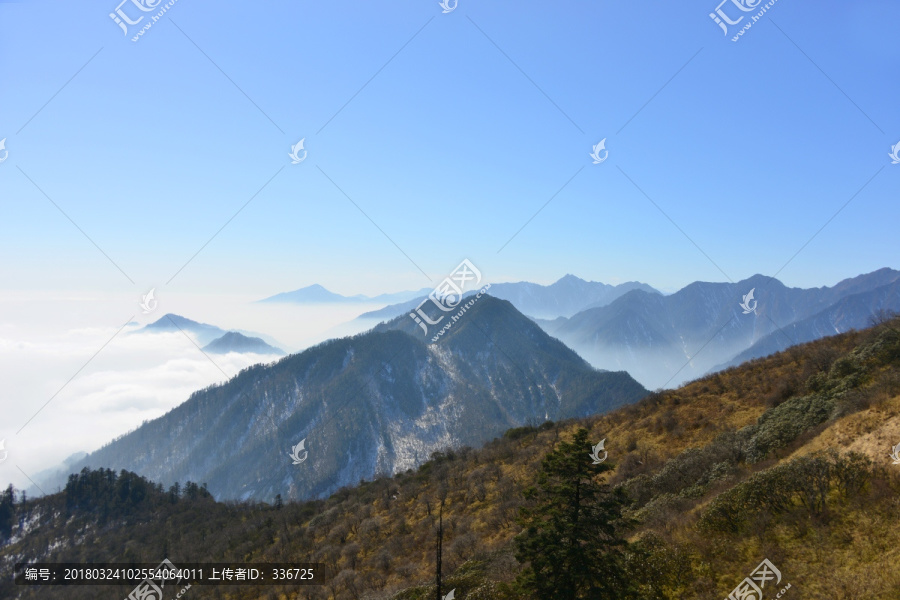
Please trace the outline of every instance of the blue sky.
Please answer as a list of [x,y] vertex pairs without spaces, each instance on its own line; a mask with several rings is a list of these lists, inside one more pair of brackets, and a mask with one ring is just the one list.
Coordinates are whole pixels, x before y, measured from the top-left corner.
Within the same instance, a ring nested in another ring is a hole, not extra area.
[[[145,322],[171,310],[205,322],[266,332],[295,350],[330,335],[354,314],[247,304],[251,300],[317,283],[344,294],[374,294],[434,286],[466,257],[492,282],[528,280],[547,284],[568,273],[611,284],[636,279],[671,292],[695,280],[724,281],[768,273],[793,286],[821,286],[898,262],[898,166],[887,155],[900,138],[897,30],[900,4],[886,0],[861,3],[779,1],[735,44],[709,18],[717,3],[462,1],[446,15],[435,0],[383,3],[354,1],[178,2],[135,43],[109,17],[119,0],[0,2],[0,139],[7,138],[0,165],[0,382],[0,435],[11,457],[0,469],[0,480],[26,486],[29,476],[79,450],[90,450],[175,406],[193,391],[236,373],[247,361],[235,356],[213,364],[181,335],[145,337],[115,334],[130,318]],[[141,317],[139,296],[155,286],[160,312]],[[592,165],[590,149],[605,137],[608,160]],[[293,166],[287,153],[304,137],[307,159]],[[129,0],[122,8],[133,19],[141,14]],[[730,1],[723,9],[734,19],[740,13]]]
[[[886,156],[900,137],[896,2],[804,4],[780,0],[735,44],[707,17],[717,3],[491,2],[460,1],[455,11],[443,15],[437,1],[210,3],[180,0],[135,44],[108,17],[116,1],[38,2],[0,4],[0,132],[10,156],[0,167],[0,276],[4,289],[137,293],[158,285],[165,293],[244,293],[261,297],[315,283],[346,294],[416,289],[436,283],[467,257],[492,281],[526,280],[549,283],[568,273],[610,283],[637,279],[670,291],[696,280],[721,281],[777,272],[848,200],[853,199],[778,276],[789,285],[813,287],[896,263],[899,168]],[[290,165],[289,147],[305,136],[308,160]],[[595,166],[587,154],[604,137],[610,159]],[[169,283],[170,278],[208,241],[208,245]],[[141,15],[129,1],[122,10]]]

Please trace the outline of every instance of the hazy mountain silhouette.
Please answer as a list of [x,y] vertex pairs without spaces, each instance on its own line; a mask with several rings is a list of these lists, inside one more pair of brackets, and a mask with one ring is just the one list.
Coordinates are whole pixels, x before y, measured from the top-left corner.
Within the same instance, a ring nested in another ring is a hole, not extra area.
[[147,325],[136,332],[171,332],[180,331],[190,333],[194,335],[200,345],[205,345],[225,334],[226,331],[216,326],[198,322],[172,313],[168,313],[156,321]]
[[[788,348],[792,342],[803,343],[856,329],[863,329],[870,326],[879,315],[900,312],[900,280],[870,291],[856,293],[842,298],[826,309],[813,316],[796,322],[782,328],[784,332],[777,331],[761,338],[748,348],[726,363],[713,367],[713,371],[737,365],[752,359],[764,357]],[[853,286],[848,289],[859,289]]]
[[280,293],[257,302],[270,303],[274,302],[303,304],[358,303],[384,303],[388,304],[405,301],[428,293],[431,289],[382,294],[372,297],[363,295],[345,296],[332,292],[320,285],[315,284],[289,292]]
[[260,338],[246,336],[240,333],[232,331],[226,333],[221,337],[214,340],[202,348],[205,352],[223,354],[231,352],[264,354],[285,355],[284,351],[268,344]]
[[[570,316],[587,308],[606,305],[630,291],[636,289],[640,289],[649,293],[660,293],[649,285],[637,282],[629,282],[614,286],[605,283],[586,281],[570,274],[549,285],[543,285],[527,282],[505,283],[492,284],[489,295],[511,302],[520,312],[531,317],[551,319],[561,316]],[[425,299],[431,290],[426,291],[413,299],[360,315],[359,319],[375,322],[394,318],[412,311]]]
[[[258,339],[266,345],[273,347],[277,352],[257,352],[264,353],[285,354],[280,348],[282,346],[277,340],[265,334],[242,330],[224,330],[214,325],[198,322],[176,314],[170,313],[140,329],[136,330],[134,334],[146,333],[173,332],[179,331],[191,334],[199,345],[206,346],[230,333],[238,334],[243,338]],[[253,344],[242,343],[240,338],[230,336],[217,347],[213,346],[213,351],[218,351],[217,348],[224,348],[228,344],[232,344],[235,349],[230,351],[244,352],[236,348],[244,345],[250,348]],[[246,352],[256,352],[249,348]]]
[[[672,387],[699,376],[720,365],[735,364],[744,358],[765,355],[788,346],[847,330],[840,327],[826,326],[821,320],[804,326],[790,327],[815,316],[853,295],[870,293],[900,280],[900,271],[883,269],[842,281],[834,286],[808,289],[788,288],[776,279],[758,275],[737,283],[694,282],[668,297],[634,289],[606,306],[585,310],[571,317],[537,322],[549,333],[559,338],[598,368],[626,370],[647,388]],[[864,327],[868,314],[876,308],[900,310],[900,302],[895,295],[885,292],[836,309],[835,318],[843,314],[849,327]],[[757,304],[755,313],[745,314],[739,303],[752,288]],[[741,354],[758,343],[758,348],[749,354]]]

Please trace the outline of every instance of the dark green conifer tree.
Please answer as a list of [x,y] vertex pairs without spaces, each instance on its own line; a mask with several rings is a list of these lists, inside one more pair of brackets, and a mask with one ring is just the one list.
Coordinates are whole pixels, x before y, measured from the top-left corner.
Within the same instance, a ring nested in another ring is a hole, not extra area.
[[579,428],[571,442],[562,441],[544,458],[536,486],[527,489],[524,494],[529,503],[520,510],[519,522],[524,528],[516,541],[516,558],[525,565],[517,580],[519,587],[532,598],[539,600],[564,600],[613,598],[624,600],[636,597],[635,586],[626,578],[624,551],[627,545],[622,536],[626,524],[621,515],[625,497],[600,480],[601,474],[611,469],[607,463],[593,464],[587,430]]

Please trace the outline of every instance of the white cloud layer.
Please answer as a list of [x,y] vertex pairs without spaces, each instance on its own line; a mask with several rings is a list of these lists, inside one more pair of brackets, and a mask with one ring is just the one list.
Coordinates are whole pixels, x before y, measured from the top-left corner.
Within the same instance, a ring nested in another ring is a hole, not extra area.
[[[144,318],[132,303],[47,294],[35,297],[26,295],[0,297],[0,440],[5,440],[7,458],[0,463],[0,484],[12,483],[21,489],[31,485],[27,477],[58,465],[73,453],[92,450],[183,403],[194,391],[230,378],[251,364],[274,361],[279,357],[247,354],[206,355],[181,332],[137,332],[145,324],[164,315],[160,310]],[[254,305],[240,299],[226,303],[220,299],[213,304],[188,300],[166,310],[219,327],[260,331],[283,342],[287,350],[296,350],[329,337],[337,325],[372,307],[310,307]],[[120,330],[131,310],[139,321]]]

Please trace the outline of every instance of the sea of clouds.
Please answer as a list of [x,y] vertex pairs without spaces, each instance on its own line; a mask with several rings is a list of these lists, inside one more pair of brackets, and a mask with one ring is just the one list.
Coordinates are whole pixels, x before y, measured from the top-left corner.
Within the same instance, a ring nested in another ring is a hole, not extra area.
[[227,298],[203,296],[160,297],[160,306],[149,315],[143,315],[133,294],[98,296],[85,293],[25,292],[3,294],[0,300],[0,434],[6,450],[0,450],[0,485],[14,484],[19,490],[30,486],[37,473],[56,467],[75,452],[91,452],[109,441],[161,415],[186,400],[196,390],[227,380],[249,365],[276,361],[279,356],[235,353],[206,355],[198,349],[197,343],[180,332],[149,333],[140,329],[169,312],[226,329],[239,329],[263,333],[278,341],[282,349],[292,353],[328,338],[355,333],[365,328],[358,324],[347,324],[357,315],[380,306],[366,305],[338,306],[307,306],[256,304],[243,297]]

